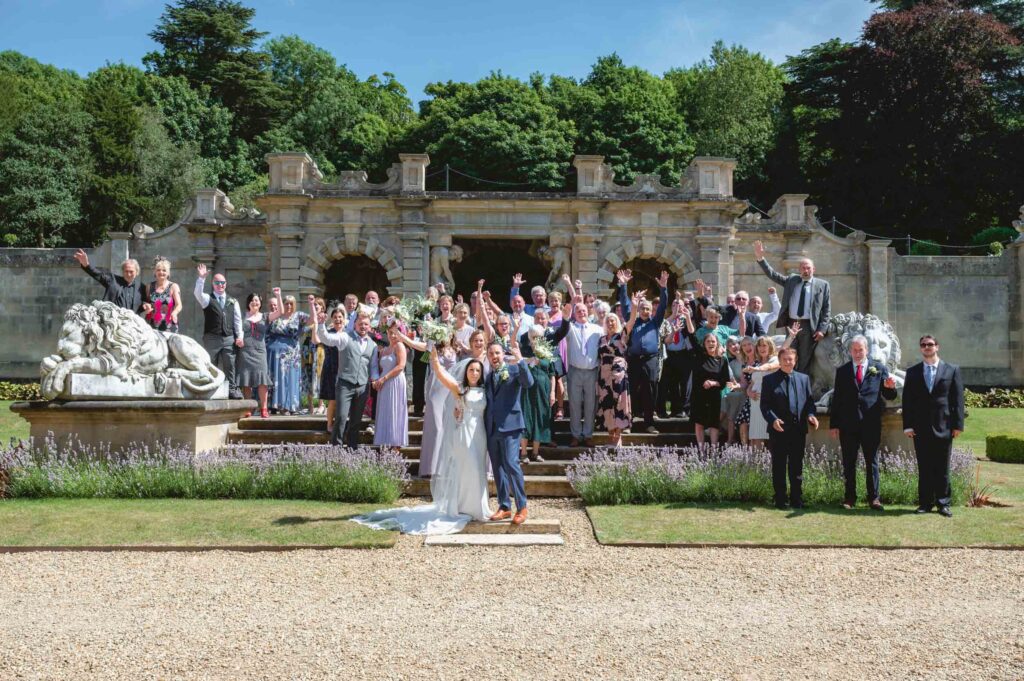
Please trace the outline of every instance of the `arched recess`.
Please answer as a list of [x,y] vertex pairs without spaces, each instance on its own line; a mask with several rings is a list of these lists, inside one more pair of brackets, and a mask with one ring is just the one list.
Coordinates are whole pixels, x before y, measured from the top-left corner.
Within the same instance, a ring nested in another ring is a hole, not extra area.
[[628,241],[608,253],[596,275],[599,291],[603,291],[607,297],[615,294],[617,284],[614,273],[626,262],[642,258],[656,261],[665,265],[668,270],[676,275],[678,286],[691,284],[702,276],[688,254],[669,242],[660,239],[653,242],[653,248],[643,248],[643,241]]
[[308,255],[299,271],[300,281],[300,294],[322,294],[327,271],[333,263],[347,256],[365,256],[378,262],[385,270],[389,283],[387,295],[397,295],[401,294],[403,268],[396,254],[372,236],[359,236],[354,249],[349,247],[344,236],[325,239],[317,248]]

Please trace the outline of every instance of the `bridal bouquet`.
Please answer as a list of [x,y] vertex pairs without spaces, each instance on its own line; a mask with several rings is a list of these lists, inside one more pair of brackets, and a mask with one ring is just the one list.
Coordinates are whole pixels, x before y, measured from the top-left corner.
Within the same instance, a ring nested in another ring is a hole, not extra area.
[[531,341],[534,356],[541,360],[551,361],[554,356],[554,351],[549,341],[542,337],[537,337]]
[[421,337],[428,341],[432,341],[436,344],[447,344],[452,337],[453,331],[451,327],[443,323],[426,320],[418,323],[418,329]]

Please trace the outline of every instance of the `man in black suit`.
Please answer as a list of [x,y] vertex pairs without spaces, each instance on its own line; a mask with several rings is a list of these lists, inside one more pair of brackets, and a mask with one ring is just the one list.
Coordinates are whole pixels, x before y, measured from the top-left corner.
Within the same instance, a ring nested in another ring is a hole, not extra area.
[[791,348],[783,348],[778,355],[780,369],[764,377],[759,405],[763,416],[769,425],[768,447],[771,454],[774,500],[777,508],[785,510],[787,501],[786,488],[787,469],[790,484],[789,501],[793,509],[800,509],[804,507],[802,500],[802,469],[808,424],[817,430],[818,424],[808,375],[794,371],[797,360],[797,352]]
[[813,261],[808,258],[802,259],[799,264],[799,273],[788,276],[776,272],[765,259],[765,250],[761,241],[755,241],[754,246],[755,257],[766,276],[784,287],[781,303],[781,308],[777,321],[777,329],[783,330],[788,328],[795,322],[800,322],[800,329],[794,344],[799,356],[797,370],[802,373],[808,373],[813,360],[814,349],[828,331],[830,320],[830,287],[827,281],[814,276],[815,270]]
[[741,290],[734,293],[734,303],[725,307],[722,313],[721,323],[738,331],[740,327],[740,320],[741,314],[745,322],[743,335],[756,338],[767,335],[759,317],[747,307],[750,300],[749,293]]
[[883,510],[879,495],[879,469],[877,454],[881,438],[881,422],[887,399],[891,400],[897,397],[896,383],[882,363],[868,359],[868,339],[859,334],[851,340],[848,347],[852,360],[836,369],[833,397],[830,406],[830,435],[840,440],[845,484],[843,508],[850,509],[856,504],[856,472],[858,449],[862,449],[866,466],[867,498],[872,510]]
[[953,440],[964,431],[964,392],[959,367],[942,361],[938,355],[939,343],[932,335],[925,335],[919,340],[923,361],[910,367],[906,373],[903,397],[903,418],[904,432],[913,439],[919,472],[918,494],[919,502],[918,513],[928,513],[935,505],[942,516],[951,517],[950,458]]

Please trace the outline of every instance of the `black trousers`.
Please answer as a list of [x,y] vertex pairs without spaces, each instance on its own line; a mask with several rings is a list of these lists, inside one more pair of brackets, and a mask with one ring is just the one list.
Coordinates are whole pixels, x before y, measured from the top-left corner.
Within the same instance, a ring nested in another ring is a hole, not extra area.
[[788,474],[789,486],[788,502],[794,506],[802,506],[802,476],[804,452],[806,444],[806,432],[796,424],[786,424],[786,432],[780,433],[774,430],[769,423],[768,447],[771,457],[772,477],[774,500],[777,505],[787,503],[787,490],[786,483]]
[[914,444],[919,473],[918,491],[919,507],[930,508],[936,504],[940,507],[949,506],[951,502],[950,467],[950,458],[952,446],[952,438],[937,438],[932,435],[915,434]]
[[802,373],[810,374],[810,368],[813,361],[813,357],[817,342],[813,340],[814,329],[810,328],[810,320],[800,320],[801,328],[792,345],[797,352],[797,361],[795,370]]
[[370,393],[369,384],[357,385],[338,378],[336,384],[336,405],[335,418],[331,435],[330,442],[335,445],[343,444],[351,448],[359,447],[359,436],[363,412]]
[[658,386],[657,410],[659,414],[668,414],[670,404],[671,414],[677,415],[681,413],[690,411],[690,379],[693,368],[693,355],[691,350],[679,350],[677,351],[668,351],[662,366],[662,371]]
[[627,356],[627,368],[630,385],[630,396],[633,415],[642,415],[645,426],[654,426],[654,410],[657,393],[658,383],[659,357],[657,353],[652,355]]
[[866,488],[867,500],[871,502],[879,498],[879,464],[877,454],[881,437],[881,424],[863,424],[859,429],[840,429],[840,440],[845,487],[844,501],[852,504],[856,499],[856,476],[858,457],[858,450],[863,451],[866,473]]
[[421,359],[424,354],[414,350],[412,354],[413,393],[412,398],[413,410],[416,415],[422,415],[425,403],[425,383],[428,367]]

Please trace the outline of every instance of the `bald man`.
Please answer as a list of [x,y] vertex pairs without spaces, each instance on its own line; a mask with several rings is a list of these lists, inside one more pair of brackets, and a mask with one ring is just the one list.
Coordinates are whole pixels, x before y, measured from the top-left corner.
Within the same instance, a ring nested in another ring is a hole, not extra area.
[[784,330],[796,322],[800,322],[800,330],[793,345],[798,355],[796,370],[801,373],[809,373],[817,343],[828,333],[830,318],[830,287],[827,281],[814,276],[815,270],[813,261],[808,258],[801,259],[798,269],[799,273],[787,276],[776,272],[765,259],[765,250],[761,241],[754,241],[755,258],[766,275],[771,279],[784,287],[780,311],[776,328]]

